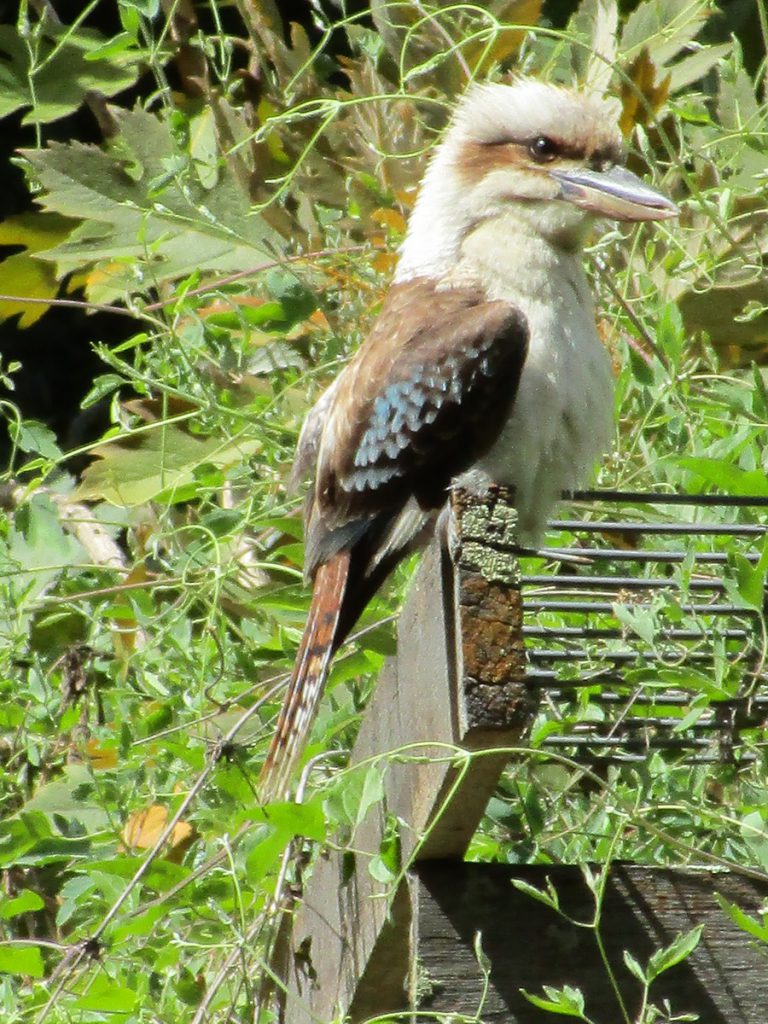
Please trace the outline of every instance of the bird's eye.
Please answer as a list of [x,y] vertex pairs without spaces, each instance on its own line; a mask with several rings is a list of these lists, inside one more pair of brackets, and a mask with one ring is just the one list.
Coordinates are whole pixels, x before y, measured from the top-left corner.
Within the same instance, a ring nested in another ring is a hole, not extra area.
[[549,162],[555,159],[559,153],[559,147],[551,138],[544,136],[538,136],[532,140],[529,146],[529,150],[535,161],[542,163]]

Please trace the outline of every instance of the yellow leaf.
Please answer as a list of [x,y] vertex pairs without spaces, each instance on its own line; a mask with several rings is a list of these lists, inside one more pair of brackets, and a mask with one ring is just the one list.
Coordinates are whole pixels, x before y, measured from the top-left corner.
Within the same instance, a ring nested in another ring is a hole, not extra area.
[[53,263],[34,257],[35,253],[41,252],[61,243],[71,231],[76,222],[55,214],[41,213],[31,213],[8,218],[0,223],[0,246],[25,246],[25,251],[13,254],[0,262],[0,293],[17,297],[12,300],[0,300],[0,321],[20,313],[19,326],[23,328],[29,327],[42,317],[49,307],[46,303],[38,302],[34,303],[24,302],[24,297],[49,300],[56,297],[58,286]]
[[38,212],[12,216],[0,222],[0,245],[9,246],[23,246],[31,252],[40,252],[59,244],[64,240],[77,224],[75,220],[52,213]]
[[625,136],[629,135],[636,124],[648,124],[665,102],[669,93],[671,78],[669,74],[657,85],[656,80],[656,69],[647,48],[643,48],[627,70],[626,77],[622,80],[621,93],[622,112],[619,123],[621,130]]
[[[142,647],[145,636],[134,615],[129,616],[121,616],[114,619],[114,627],[112,631],[112,640],[116,655],[121,660],[125,660],[138,649]],[[149,574],[146,569],[144,562],[138,561],[123,581],[123,585],[130,587],[148,580]]]
[[[52,266],[23,251],[8,257],[0,263],[0,294],[49,300],[56,297],[58,286]],[[0,321],[20,313],[19,326],[23,328],[29,327],[42,317],[49,307],[46,303],[30,303],[21,299],[0,299]]]
[[398,258],[396,253],[384,252],[380,252],[372,259],[372,265],[375,270],[380,273],[391,273],[394,269]]
[[[481,75],[494,65],[503,63],[516,54],[527,34],[527,27],[514,28],[502,26],[490,43],[486,37],[473,40],[462,48],[463,56],[476,75]],[[494,13],[497,19],[517,26],[532,26],[538,22],[544,0],[512,0]]]
[[105,747],[100,744],[98,740],[91,738],[86,743],[86,753],[91,765],[94,770],[102,770],[116,767],[118,762],[117,747]]
[[404,235],[406,228],[406,221],[402,214],[391,208],[378,208],[371,213],[371,217],[372,221],[382,227],[386,227],[392,233],[398,235]]
[[[160,804],[154,804],[143,810],[130,815],[123,829],[122,838],[128,848],[134,851],[150,849],[155,845],[166,827],[168,820],[168,808]],[[195,837],[195,830],[188,822],[178,821],[174,827],[168,840],[170,849],[166,858],[178,863]]]

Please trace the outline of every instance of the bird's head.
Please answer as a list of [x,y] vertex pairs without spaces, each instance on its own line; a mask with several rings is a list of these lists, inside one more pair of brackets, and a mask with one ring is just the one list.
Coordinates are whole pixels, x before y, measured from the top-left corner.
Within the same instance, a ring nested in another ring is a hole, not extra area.
[[[483,221],[511,212],[551,244],[570,250],[582,244],[592,219],[597,216],[624,221],[662,220],[677,215],[677,206],[623,167],[625,156],[618,124],[618,105],[590,93],[562,88],[531,79],[518,79],[512,85],[492,84],[474,85],[459,101],[448,128],[426,172],[411,227],[424,237],[431,219],[433,230],[449,235],[437,218],[452,220],[459,238]],[[408,256],[408,240],[402,255]]]

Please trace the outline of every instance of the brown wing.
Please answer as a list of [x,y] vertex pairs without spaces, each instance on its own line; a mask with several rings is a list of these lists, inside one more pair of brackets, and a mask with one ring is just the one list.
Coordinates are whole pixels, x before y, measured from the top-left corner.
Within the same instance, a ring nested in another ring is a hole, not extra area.
[[438,290],[433,283],[421,280],[393,288],[368,339],[341,376],[310,413],[297,452],[297,469],[316,467],[315,486],[308,499],[306,568],[314,580],[311,608],[283,707],[260,780],[261,798],[270,800],[285,794],[307,738],[321,697],[331,658],[372,595],[420,530],[428,509],[441,506],[452,478],[470,466],[496,439],[514,398],[527,349],[527,327],[519,312],[503,302],[488,302],[478,289]]
[[322,422],[317,422],[312,440],[317,453],[316,477],[308,514],[307,553],[309,571],[336,551],[355,543],[383,516],[388,523],[412,497],[423,509],[441,506],[451,480],[466,469],[493,444],[513,402],[527,350],[528,330],[520,311],[503,301],[488,301],[480,288],[438,289],[433,281],[419,279],[392,288],[367,340],[336,383],[329,401],[322,398]]

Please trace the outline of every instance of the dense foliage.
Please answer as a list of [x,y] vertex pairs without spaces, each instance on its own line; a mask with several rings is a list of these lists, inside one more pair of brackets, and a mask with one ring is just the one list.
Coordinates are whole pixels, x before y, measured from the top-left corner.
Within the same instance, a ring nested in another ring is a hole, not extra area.
[[[273,0],[163,4],[155,0],[92,0],[66,25],[48,4],[22,6],[17,26],[0,26],[0,116],[20,111],[38,141],[19,156],[37,207],[0,224],[0,243],[18,247],[0,265],[0,315],[29,327],[55,302],[76,302],[134,320],[136,333],[120,345],[97,345],[104,366],[81,407],[108,407],[112,423],[102,439],[68,451],[46,424],[26,418],[13,401],[14,363],[0,363],[8,398],[1,407],[12,441],[0,526],[0,869],[0,1013],[5,1021],[179,1021],[270,1020],[267,959],[276,928],[275,907],[313,844],[345,842],[381,790],[381,765],[353,773],[340,768],[371,680],[392,648],[391,622],[409,566],[367,611],[360,633],[339,656],[311,748],[301,803],[261,808],[253,784],[305,615],[299,498],[286,492],[291,455],[305,410],[359,342],[377,310],[425,160],[453,96],[472,79],[501,78],[512,69],[607,90],[620,98],[633,167],[681,203],[680,222],[596,235],[589,259],[617,379],[617,444],[598,472],[602,486],[768,495],[765,444],[768,399],[761,365],[768,340],[765,63],[750,40],[749,61],[722,10],[704,0],[644,0],[622,15],[611,0],[585,0],[561,28],[538,0],[494,0],[490,5],[374,2],[361,15],[311,3],[311,25],[284,24]],[[704,856],[768,876],[768,800],[763,733],[746,737],[755,759],[741,771],[652,757],[643,769],[612,770],[595,791],[576,762],[516,758],[470,853],[478,859],[582,862],[618,857],[659,864],[696,862]],[[768,545],[751,553],[725,547],[727,593],[761,622]],[[729,694],[729,650],[722,646],[719,678],[705,681],[677,665],[676,682],[691,689],[694,716]],[[47,142],[52,125],[86,103],[97,118],[103,143]],[[626,627],[650,641],[680,611],[663,593],[649,610],[622,609]],[[116,8],[121,28],[109,37],[88,26],[98,6]],[[384,880],[398,872],[395,843],[369,865]],[[594,714],[587,691],[563,712],[567,725]],[[754,939],[766,942],[766,923],[730,910]],[[535,749],[553,725],[541,719],[530,742]]]

